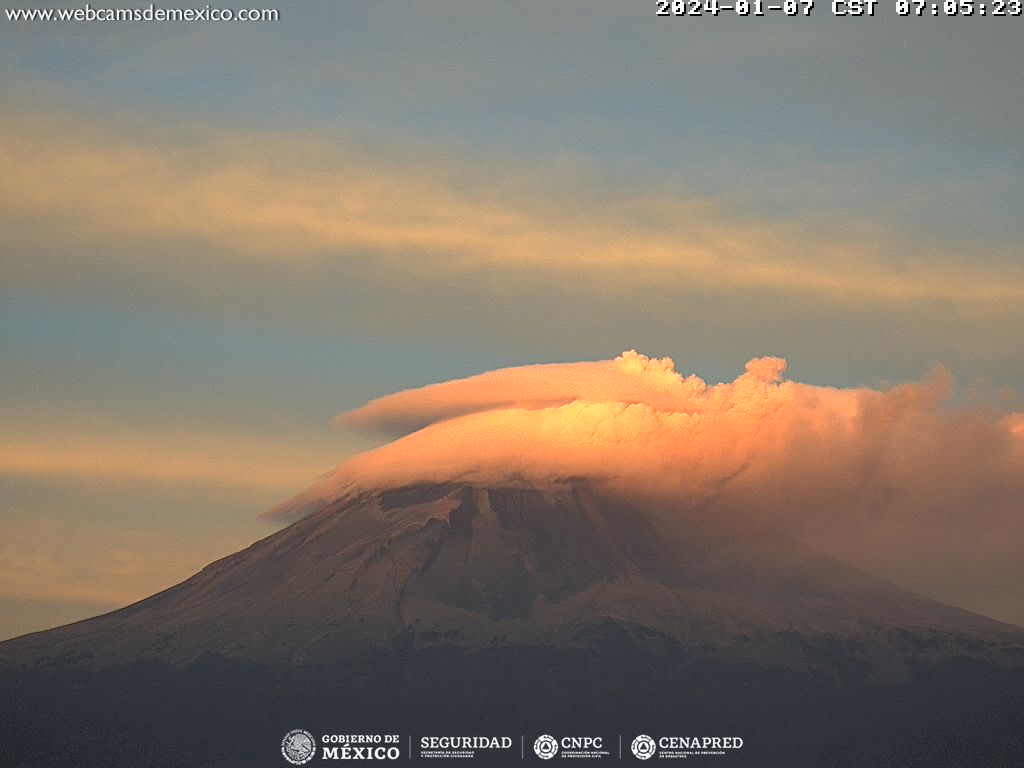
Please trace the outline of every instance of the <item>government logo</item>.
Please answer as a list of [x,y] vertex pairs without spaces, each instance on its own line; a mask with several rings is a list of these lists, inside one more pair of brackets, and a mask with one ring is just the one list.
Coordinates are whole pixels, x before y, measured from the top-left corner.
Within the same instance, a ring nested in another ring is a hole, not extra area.
[[282,742],[281,750],[285,760],[294,765],[302,765],[312,760],[315,755],[316,747],[314,737],[308,732],[302,729],[294,729],[286,734]]

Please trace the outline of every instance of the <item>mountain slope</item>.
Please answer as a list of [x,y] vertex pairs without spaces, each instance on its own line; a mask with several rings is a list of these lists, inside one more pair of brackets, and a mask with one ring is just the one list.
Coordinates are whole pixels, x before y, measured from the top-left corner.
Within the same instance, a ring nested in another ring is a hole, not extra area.
[[1024,685],[1023,630],[911,594],[741,520],[652,502],[610,498],[583,482],[553,488],[440,485],[389,489],[340,499],[163,592],[112,614],[0,643],[0,764],[15,767],[249,768],[281,766],[280,738],[298,726],[316,733],[448,734],[584,734],[741,735],[746,745],[738,753],[713,760],[718,766],[997,768],[1024,765]]
[[416,485],[339,500],[240,552],[216,562],[183,583],[118,612],[0,644],[0,657],[17,664],[47,660],[103,666],[141,659],[158,659],[181,665],[210,653],[237,659],[282,659],[292,663],[321,663],[360,649],[452,645],[472,649],[509,645],[572,647],[594,642],[613,626],[635,638],[710,649],[731,657],[754,656],[762,661],[793,662],[792,653],[766,647],[786,633],[871,638],[900,629],[926,635],[939,650],[960,637],[1011,647],[1021,636],[1019,629],[919,597],[808,550],[785,537],[669,507],[662,509],[601,495],[581,481],[554,489]]

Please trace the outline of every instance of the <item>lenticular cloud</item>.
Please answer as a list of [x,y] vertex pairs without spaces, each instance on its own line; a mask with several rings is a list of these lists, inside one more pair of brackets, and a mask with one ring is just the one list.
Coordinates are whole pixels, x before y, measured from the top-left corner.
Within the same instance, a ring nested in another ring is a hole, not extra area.
[[587,477],[638,493],[657,491],[692,503],[729,502],[755,509],[770,504],[763,514],[784,519],[785,509],[818,503],[822,514],[859,514],[874,505],[929,508],[948,507],[953,499],[969,504],[1006,498],[1019,501],[1024,478],[1024,415],[950,406],[951,377],[939,367],[927,379],[885,390],[812,386],[785,379],[786,361],[772,357],[753,359],[734,381],[710,386],[695,375],[682,375],[669,358],[652,359],[631,350],[610,361],[511,368],[388,395],[338,417],[339,424],[397,437],[382,447],[351,458],[303,497],[339,495],[349,489],[453,481],[499,484],[516,480],[545,484],[566,478]]
[[416,430],[382,448],[354,458],[342,470],[342,476],[371,485],[429,481],[462,480],[499,484],[518,477],[541,485],[570,476],[637,484],[669,482],[676,491],[696,492],[746,464],[757,439],[758,427],[769,415],[786,364],[772,357],[749,362],[745,373],[732,383],[709,388],[699,377],[679,375],[670,359],[650,359],[631,350],[612,361],[509,369],[387,396],[340,417],[342,423],[386,430]]
[[571,478],[588,478],[616,492],[674,498],[678,509],[700,509],[709,514],[741,514],[752,521],[786,530],[809,542],[928,592],[939,580],[955,591],[966,583],[957,570],[970,569],[972,584],[990,580],[987,600],[1000,612],[1008,575],[1024,576],[1012,542],[1024,538],[1024,414],[952,406],[950,374],[939,367],[924,380],[885,390],[812,386],[785,379],[786,361],[771,357],[753,359],[734,381],[713,385],[677,371],[671,358],[653,359],[631,350],[609,361],[511,368],[388,395],[338,417],[339,424],[394,436],[394,441],[352,458],[307,491],[271,512],[292,517],[359,490],[426,482],[529,483],[544,487]]

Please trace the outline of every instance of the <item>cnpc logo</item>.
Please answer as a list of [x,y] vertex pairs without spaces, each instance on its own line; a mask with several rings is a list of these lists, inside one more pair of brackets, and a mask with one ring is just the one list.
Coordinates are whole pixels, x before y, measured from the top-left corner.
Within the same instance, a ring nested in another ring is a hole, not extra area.
[[559,748],[557,740],[549,734],[545,734],[538,737],[534,743],[534,750],[536,755],[542,759],[546,760],[555,757],[558,753]]
[[534,744],[534,752],[542,759],[550,759],[562,752],[564,757],[598,756],[589,753],[597,752],[603,749],[603,738],[599,736],[595,737],[587,736],[568,736],[558,739],[550,735],[546,734],[537,738]]

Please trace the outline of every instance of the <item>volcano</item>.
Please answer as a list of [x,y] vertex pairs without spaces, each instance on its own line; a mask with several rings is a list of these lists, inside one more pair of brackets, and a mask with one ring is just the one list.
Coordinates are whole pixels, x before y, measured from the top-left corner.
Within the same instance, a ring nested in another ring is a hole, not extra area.
[[[6,686],[3,742],[12,745],[10,765],[102,764],[128,749],[132,765],[278,765],[268,745],[300,716],[329,730],[336,719],[365,728],[459,728],[470,734],[489,728],[524,734],[532,728],[679,729],[741,730],[748,741],[750,765],[777,758],[789,765],[836,764],[881,765],[930,752],[937,737],[948,741],[952,722],[966,748],[992,759],[984,740],[1022,718],[1024,630],[904,591],[743,518],[656,499],[622,498],[579,479],[541,487],[518,482],[495,488],[455,482],[350,492],[244,550],[218,561],[177,586],[111,614],[0,643],[0,674]],[[219,733],[239,734],[234,749],[209,735],[185,742],[176,735]],[[791,719],[810,729],[798,743],[781,737]],[[35,739],[39,723],[63,723],[58,737]],[[849,746],[854,733],[876,728],[869,745]],[[1024,755],[1024,745],[998,738],[1005,755]],[[89,703],[111,701],[102,713]]]
[[358,650],[455,646],[474,650],[497,646],[582,647],[606,630],[734,655],[744,645],[782,633],[867,638],[898,628],[926,633],[950,643],[960,639],[1012,642],[1022,636],[1016,628],[911,594],[804,547],[782,535],[656,501],[640,502],[605,496],[584,481],[549,488],[422,485],[368,492],[341,498],[238,553],[215,562],[185,582],[124,609],[97,618],[11,641],[2,646],[5,659],[73,662],[102,667],[148,658],[182,666],[210,653],[229,658],[319,664]]

